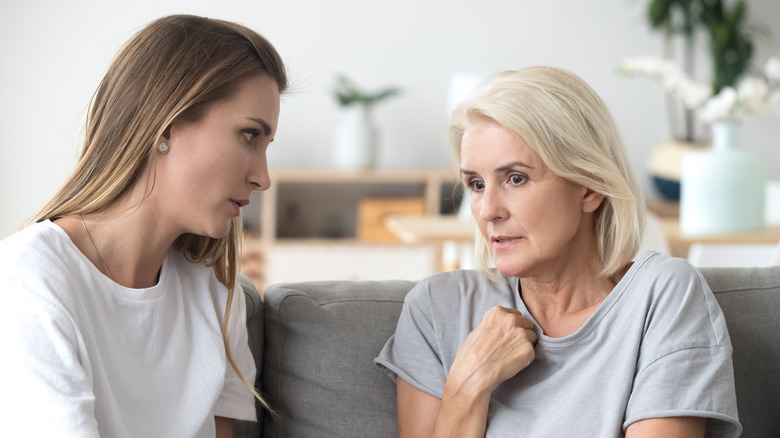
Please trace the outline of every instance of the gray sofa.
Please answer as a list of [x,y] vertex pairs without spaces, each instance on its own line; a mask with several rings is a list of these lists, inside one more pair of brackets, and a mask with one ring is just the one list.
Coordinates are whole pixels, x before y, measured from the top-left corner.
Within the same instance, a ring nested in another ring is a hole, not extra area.
[[[247,320],[251,346],[258,368],[258,385],[275,411],[269,414],[258,408],[259,422],[237,424],[235,437],[397,437],[395,385],[374,366],[372,361],[393,331],[406,294],[415,283],[407,281],[336,281],[277,284],[265,290],[264,303],[247,277],[242,280],[247,298]],[[734,363],[739,413],[746,438],[780,436],[780,266],[765,268],[710,268],[702,270],[725,314],[734,350]]]

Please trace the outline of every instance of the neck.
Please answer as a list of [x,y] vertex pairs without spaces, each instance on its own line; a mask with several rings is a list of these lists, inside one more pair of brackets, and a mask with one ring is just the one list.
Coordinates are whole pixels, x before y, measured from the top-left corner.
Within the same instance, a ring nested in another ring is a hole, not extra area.
[[146,288],[155,285],[164,260],[178,235],[174,230],[166,229],[165,222],[156,216],[153,208],[146,203],[120,202],[117,206],[100,213],[83,215],[84,226],[79,216],[63,217],[54,222],[63,228],[77,247],[100,270],[118,284],[131,288]]
[[553,337],[563,337],[576,332],[587,320],[614,288],[620,279],[600,277],[601,265],[597,262],[598,258],[595,253],[570,258],[555,271],[554,275],[525,277],[520,279],[521,296],[526,306],[546,335]]

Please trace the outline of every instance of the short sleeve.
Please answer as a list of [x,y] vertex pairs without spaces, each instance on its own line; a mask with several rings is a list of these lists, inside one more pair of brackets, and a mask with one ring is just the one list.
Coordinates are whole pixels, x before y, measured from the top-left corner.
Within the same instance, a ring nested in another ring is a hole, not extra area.
[[446,374],[440,352],[440,344],[431,315],[427,281],[421,281],[407,296],[394,335],[389,339],[379,355],[374,361],[377,366],[393,379],[399,376],[417,388],[438,398],[442,397],[444,386],[446,379]]
[[[4,283],[0,284],[3,303],[0,313],[0,350],[5,358],[0,376],[0,385],[3,389],[1,409],[5,418],[0,425],[0,436],[94,437],[98,437],[98,427],[94,412],[95,399],[92,388],[92,379],[81,362],[87,358],[83,357],[78,329],[65,309],[57,302],[38,292],[22,286]],[[7,279],[10,275],[0,270],[0,275]]]
[[659,304],[649,315],[633,387],[627,407],[624,427],[640,419],[679,416],[708,417],[708,437],[738,436],[740,428],[738,421],[732,359],[732,350],[724,318],[714,296],[704,280],[687,264],[669,273],[668,281],[662,276],[659,281],[663,294],[658,297]]
[[[255,382],[256,368],[253,357],[249,348],[246,324],[245,294],[237,281],[231,307],[228,332],[231,354],[245,381],[250,383]],[[226,365],[226,372],[225,383],[221,394],[215,406],[215,415],[239,420],[256,421],[255,399],[253,394],[240,378],[228,361]]]

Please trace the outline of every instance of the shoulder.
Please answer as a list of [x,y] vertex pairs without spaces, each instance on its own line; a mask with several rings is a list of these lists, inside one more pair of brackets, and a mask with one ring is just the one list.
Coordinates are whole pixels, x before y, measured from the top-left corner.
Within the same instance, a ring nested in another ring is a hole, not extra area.
[[649,252],[636,260],[636,269],[632,269],[632,277],[628,279],[633,287],[641,287],[656,291],[684,290],[689,291],[708,289],[705,281],[696,268],[691,265],[688,261],[658,253]]
[[49,289],[53,291],[61,290],[63,283],[67,283],[75,270],[78,257],[77,250],[62,229],[48,221],[31,225],[1,241],[0,242],[0,281],[7,298],[16,290],[29,291],[36,291],[44,289]]
[[725,323],[722,313],[712,292],[701,274],[686,260],[654,253],[645,256],[642,260],[637,260],[640,264],[627,288],[633,290],[628,295],[633,297],[632,301],[636,308],[644,308],[647,315],[646,322],[664,333],[688,333],[684,336],[692,342],[698,337],[703,338],[699,345],[728,344]]
[[450,321],[460,320],[467,321],[469,325],[475,320],[480,320],[486,310],[496,305],[509,306],[515,306],[514,297],[516,289],[516,279],[508,277],[500,277],[500,281],[493,281],[489,279],[478,270],[459,270],[436,274],[419,281],[415,287],[407,295],[404,306],[407,312],[434,321]]
[[15,331],[26,339],[37,339],[29,342],[41,342],[53,333],[73,335],[77,329],[79,303],[83,302],[83,284],[75,280],[79,269],[77,249],[72,244],[65,233],[51,222],[47,221],[29,226],[0,242],[0,295],[4,303],[0,308],[0,323],[4,330]]
[[455,300],[472,299],[476,296],[495,294],[511,294],[513,289],[513,279],[503,276],[499,282],[490,280],[478,270],[457,270],[432,275],[419,281],[406,298],[420,299],[424,297],[433,302],[451,302]]
[[62,230],[57,230],[57,226],[48,221],[31,225],[11,235],[0,241],[0,258],[3,262],[17,264],[21,260],[28,260],[49,254],[59,249],[62,245],[61,239],[66,238]]
[[687,260],[652,251],[649,251],[638,257],[635,262],[639,265],[644,272],[652,272],[662,276],[665,273],[674,276],[696,276],[696,270]]

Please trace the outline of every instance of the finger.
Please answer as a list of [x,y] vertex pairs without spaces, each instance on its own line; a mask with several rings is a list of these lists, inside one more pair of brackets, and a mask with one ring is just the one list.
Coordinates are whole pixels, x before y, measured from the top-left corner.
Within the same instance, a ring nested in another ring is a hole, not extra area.
[[538,341],[538,337],[537,333],[533,330],[528,330],[528,339],[531,343],[531,344],[535,346],[536,345]]
[[522,313],[518,310],[514,308],[505,307],[497,305],[496,307],[500,309],[505,312],[520,316],[522,316]]
[[534,326],[533,322],[528,318],[520,314],[517,318],[517,325],[522,328],[529,330],[533,330]]

